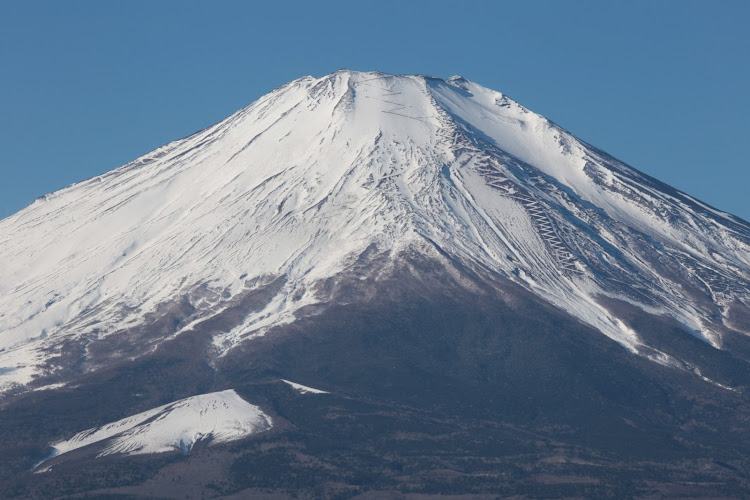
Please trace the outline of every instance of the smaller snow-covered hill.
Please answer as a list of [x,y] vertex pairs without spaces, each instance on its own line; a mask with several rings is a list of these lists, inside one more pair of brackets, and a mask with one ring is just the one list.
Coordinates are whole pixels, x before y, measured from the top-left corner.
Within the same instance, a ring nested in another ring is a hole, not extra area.
[[[116,454],[133,455],[168,452],[178,450],[188,453],[196,442],[209,439],[215,444],[241,439],[272,428],[272,419],[255,406],[245,401],[233,389],[186,398],[99,427],[85,430],[68,439],[52,444],[54,457],[97,443],[104,447],[97,453],[97,457]],[[50,467],[39,469],[45,471]]]

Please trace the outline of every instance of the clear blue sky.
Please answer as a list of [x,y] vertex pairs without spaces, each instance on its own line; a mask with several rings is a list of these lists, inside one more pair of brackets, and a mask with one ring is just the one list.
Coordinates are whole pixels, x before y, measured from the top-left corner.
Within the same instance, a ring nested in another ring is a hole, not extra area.
[[287,81],[308,74],[320,76],[341,68],[399,73],[421,73],[444,77],[458,74],[504,93],[635,167],[720,208],[750,220],[750,165],[747,154],[750,132],[750,1],[484,1],[310,1],[288,2],[210,1],[4,1],[0,5],[0,219],[24,207],[38,196],[111,169],[169,141],[187,135],[221,119]]

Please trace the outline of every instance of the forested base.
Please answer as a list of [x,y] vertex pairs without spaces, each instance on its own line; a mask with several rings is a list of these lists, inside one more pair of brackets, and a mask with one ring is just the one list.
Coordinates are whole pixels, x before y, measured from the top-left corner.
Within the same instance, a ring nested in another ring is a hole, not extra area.
[[280,383],[253,388],[256,396],[276,397],[277,418],[284,419],[286,429],[231,445],[199,446],[187,457],[178,453],[157,457],[109,458],[61,465],[48,473],[32,476],[4,491],[4,496],[49,497],[94,495],[168,497],[172,498],[226,496],[284,498],[352,498],[369,493],[378,497],[407,498],[412,494],[447,495],[480,494],[491,498],[517,495],[530,498],[560,498],[569,497],[612,498],[646,497],[650,495],[720,497],[743,497],[749,486],[740,469],[745,463],[732,464],[697,456],[659,461],[660,450],[642,450],[655,456],[652,460],[634,459],[575,445],[571,429],[539,429],[430,413],[403,406],[354,400],[328,395],[302,396]]

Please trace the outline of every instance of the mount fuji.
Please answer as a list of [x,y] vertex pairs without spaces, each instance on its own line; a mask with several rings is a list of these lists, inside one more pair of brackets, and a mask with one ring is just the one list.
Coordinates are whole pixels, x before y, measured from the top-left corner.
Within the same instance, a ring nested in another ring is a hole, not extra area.
[[31,497],[64,494],[182,496],[199,488],[203,495],[342,496],[445,494],[563,496],[681,495],[738,496],[749,486],[750,290],[750,225],[626,165],[502,94],[457,76],[447,79],[343,70],[321,78],[305,77],[284,85],[215,125],[162,147],[112,171],[45,196],[0,223],[0,475],[3,496]]

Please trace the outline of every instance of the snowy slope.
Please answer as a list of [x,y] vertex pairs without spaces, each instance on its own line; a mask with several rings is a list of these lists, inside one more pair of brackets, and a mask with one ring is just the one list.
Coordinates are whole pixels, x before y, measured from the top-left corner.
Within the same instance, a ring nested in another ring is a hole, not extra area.
[[103,443],[103,449],[97,453],[98,457],[116,454],[131,455],[161,453],[177,450],[189,453],[194,444],[201,440],[209,440],[213,443],[221,443],[241,439],[269,429],[273,421],[257,407],[246,402],[232,390],[190,397],[137,414],[97,428],[87,429],[66,440],[52,444],[54,457],[97,443]]
[[301,394],[328,394],[328,392],[323,390],[317,389],[297,383],[288,380],[282,379],[282,381],[292,387],[296,391]]
[[[509,278],[595,328],[633,352],[689,371],[693,368],[651,346],[606,307],[603,296],[626,301],[650,313],[672,317],[698,337],[721,349],[723,335],[747,329],[733,313],[750,305],[750,228],[745,222],[711,208],[628,167],[497,92],[457,77],[449,79],[340,71],[322,78],[305,77],[283,86],[221,122],[180,141],[173,142],[111,172],[51,194],[0,223],[0,391],[68,381],[69,352],[82,353],[76,363],[91,371],[113,360],[132,359],[228,310],[249,294],[268,289],[272,296],[261,308],[250,310],[241,322],[214,332],[215,357],[273,326],[291,321],[302,306],[327,302],[315,284],[345,270],[364,250],[374,247],[397,258],[399,251],[433,244],[460,261]],[[178,328],[142,341],[112,342],[119,335],[146,327],[176,303],[187,304]]]

